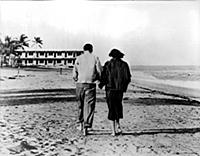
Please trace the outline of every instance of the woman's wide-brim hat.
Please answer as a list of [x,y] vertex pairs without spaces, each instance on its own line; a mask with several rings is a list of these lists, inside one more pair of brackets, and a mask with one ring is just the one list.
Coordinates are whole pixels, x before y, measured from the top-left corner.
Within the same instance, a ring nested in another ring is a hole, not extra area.
[[109,54],[110,57],[117,58],[123,58],[124,54],[117,49],[112,49],[110,53]]

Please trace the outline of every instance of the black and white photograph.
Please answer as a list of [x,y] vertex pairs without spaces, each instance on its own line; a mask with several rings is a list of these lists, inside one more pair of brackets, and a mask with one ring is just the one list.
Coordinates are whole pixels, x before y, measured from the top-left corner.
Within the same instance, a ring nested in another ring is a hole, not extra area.
[[200,156],[200,1],[194,0],[80,0],[0,0],[0,156],[131,156]]

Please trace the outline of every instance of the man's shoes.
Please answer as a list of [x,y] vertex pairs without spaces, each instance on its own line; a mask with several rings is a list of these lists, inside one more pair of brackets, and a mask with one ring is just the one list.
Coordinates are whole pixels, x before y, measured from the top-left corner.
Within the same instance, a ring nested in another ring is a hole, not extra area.
[[88,132],[88,130],[89,129],[85,128],[83,130],[83,135],[86,136],[87,136]]
[[81,123],[80,122],[77,128],[78,130],[83,131],[83,124]]

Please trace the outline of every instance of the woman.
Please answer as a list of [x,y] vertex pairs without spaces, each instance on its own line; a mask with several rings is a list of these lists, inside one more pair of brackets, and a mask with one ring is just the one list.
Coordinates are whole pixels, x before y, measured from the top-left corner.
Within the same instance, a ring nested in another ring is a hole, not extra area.
[[[112,49],[109,55],[111,58],[112,56],[111,60],[106,62],[103,68],[102,74],[99,86],[102,90],[103,86],[105,86],[106,94],[106,98],[109,111],[108,114],[108,119],[111,120],[112,134],[110,135],[115,136],[117,132],[118,133],[122,133],[122,131],[120,125],[120,119],[123,118],[123,108],[122,103],[123,97],[123,93],[126,92],[128,85],[129,84],[131,80],[131,76],[128,64],[120,58],[123,58],[124,54],[120,52],[120,51],[116,49]],[[116,127],[114,126],[117,126],[117,130],[116,132]]]

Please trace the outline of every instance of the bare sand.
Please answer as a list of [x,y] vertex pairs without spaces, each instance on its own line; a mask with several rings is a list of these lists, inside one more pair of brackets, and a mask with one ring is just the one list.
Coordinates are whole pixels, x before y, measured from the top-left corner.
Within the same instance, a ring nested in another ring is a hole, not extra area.
[[56,70],[51,70],[31,69],[21,70],[17,77],[17,69],[5,69],[0,69],[0,150],[0,156],[8,156],[12,155],[21,156],[65,156],[83,155],[128,156],[200,156],[200,104],[196,101],[192,101],[185,98],[168,94],[145,87],[141,87],[141,85],[134,82],[129,85],[128,91],[124,96],[123,104],[124,117],[121,122],[123,133],[115,137],[110,136],[110,125],[107,116],[107,108],[104,91],[97,89],[97,99],[93,130],[89,132],[88,136],[84,137],[78,129],[76,123],[77,107],[75,95],[75,85],[72,80],[70,70],[64,70],[62,75]]

